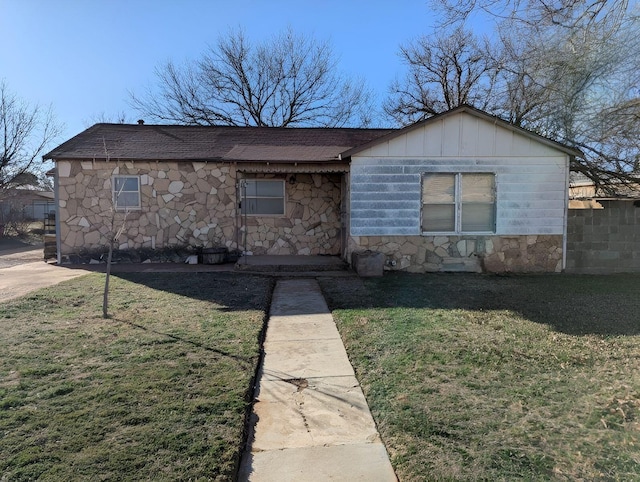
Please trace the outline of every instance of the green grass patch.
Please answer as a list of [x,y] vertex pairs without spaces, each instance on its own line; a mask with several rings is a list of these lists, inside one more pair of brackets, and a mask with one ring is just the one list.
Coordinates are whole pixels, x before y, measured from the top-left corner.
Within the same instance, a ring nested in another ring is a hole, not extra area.
[[324,291],[396,471],[401,480],[640,480],[640,276],[557,276],[413,275],[393,272],[380,279],[356,280],[342,279],[321,281]]
[[245,417],[250,405],[249,391],[259,358],[259,340],[271,292],[269,280],[242,275],[149,273],[112,276],[110,300],[111,319],[102,319],[101,309],[104,275],[92,274],[0,305],[0,474],[4,480],[233,480],[242,445]]

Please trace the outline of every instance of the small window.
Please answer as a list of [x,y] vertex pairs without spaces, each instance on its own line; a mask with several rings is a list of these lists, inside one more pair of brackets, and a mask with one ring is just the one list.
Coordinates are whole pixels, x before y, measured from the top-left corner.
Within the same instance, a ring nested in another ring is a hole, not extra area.
[[429,173],[423,175],[422,194],[423,207],[422,211],[422,232],[460,233],[475,232],[495,232],[495,224],[496,198],[495,193],[495,175],[484,173]]
[[466,173],[461,175],[461,232],[480,232],[495,231],[495,176],[492,174],[484,174]]
[[251,215],[284,215],[285,198],[284,191],[285,193],[284,180],[259,180],[253,179],[251,180],[245,180],[242,194],[243,198],[242,207],[242,212]]
[[140,198],[140,182],[138,176],[113,176],[113,196],[114,204],[117,210],[138,209],[141,207]]
[[455,209],[456,205],[455,194],[455,188],[456,174],[429,174],[424,176],[423,181],[422,193],[423,203],[423,231],[433,231],[450,232],[455,231]]

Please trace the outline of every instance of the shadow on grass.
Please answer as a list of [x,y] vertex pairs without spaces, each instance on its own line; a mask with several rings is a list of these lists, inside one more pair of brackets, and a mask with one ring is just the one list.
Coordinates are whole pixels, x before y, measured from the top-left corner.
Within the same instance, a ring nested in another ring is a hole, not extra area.
[[[268,311],[271,294],[273,289],[271,280],[246,276],[240,276],[228,273],[112,273],[113,277],[137,284],[156,290],[197,300],[212,303],[211,309],[221,313],[229,313],[254,310]],[[196,347],[235,361],[239,364],[249,368],[256,362],[253,357],[244,357],[171,333],[158,331],[146,326],[127,320],[116,320],[138,329],[168,338],[172,340]],[[176,305],[175,309],[180,311],[180,306]],[[114,301],[114,296],[110,293],[110,298]]]
[[421,308],[481,311],[508,310],[534,322],[548,325],[559,332],[577,336],[594,334],[605,336],[640,335],[640,275],[511,275],[507,276],[464,274],[429,274],[385,273],[384,277],[362,280],[321,280],[324,292],[331,309],[343,309],[389,307]]
[[254,366],[255,357],[242,357],[226,351],[203,344],[203,343],[187,339],[186,338],[169,333],[161,332],[139,324],[128,321],[117,320],[132,327],[146,332],[165,337],[180,343],[192,346],[228,359],[232,359],[240,365],[243,365],[245,368]]
[[[230,312],[252,310],[265,306],[265,290],[252,288],[270,283],[270,281],[260,278],[232,273],[179,273],[112,273],[112,276],[137,284],[143,285],[150,288],[198,300],[210,302],[218,306],[216,310],[220,312]],[[184,283],[186,278],[190,279],[188,283]]]

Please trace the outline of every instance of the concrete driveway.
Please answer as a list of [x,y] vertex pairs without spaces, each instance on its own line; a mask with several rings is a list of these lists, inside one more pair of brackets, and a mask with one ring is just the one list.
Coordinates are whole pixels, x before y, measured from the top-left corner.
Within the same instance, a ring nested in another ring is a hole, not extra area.
[[[43,246],[30,246],[5,238],[0,238],[0,303],[26,294],[37,289],[54,285],[62,281],[78,277],[91,272],[105,272],[106,264],[84,265],[60,265],[43,261]],[[205,272],[233,271],[234,264],[210,265],[191,265],[179,263],[126,263],[112,265],[112,272],[184,272],[188,273]]]
[[83,275],[90,272],[76,267],[72,269],[43,262],[43,248],[39,246],[24,246],[2,243],[0,247],[0,303],[26,294],[37,289],[54,285],[60,282]]

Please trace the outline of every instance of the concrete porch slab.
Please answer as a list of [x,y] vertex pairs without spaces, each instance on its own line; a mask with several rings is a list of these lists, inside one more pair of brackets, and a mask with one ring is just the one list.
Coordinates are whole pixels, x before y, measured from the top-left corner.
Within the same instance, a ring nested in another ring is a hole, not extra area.
[[348,264],[337,256],[322,256],[280,255],[244,255],[236,263],[236,270],[255,272],[299,272],[312,271],[316,272],[321,271],[337,271],[348,270]]

